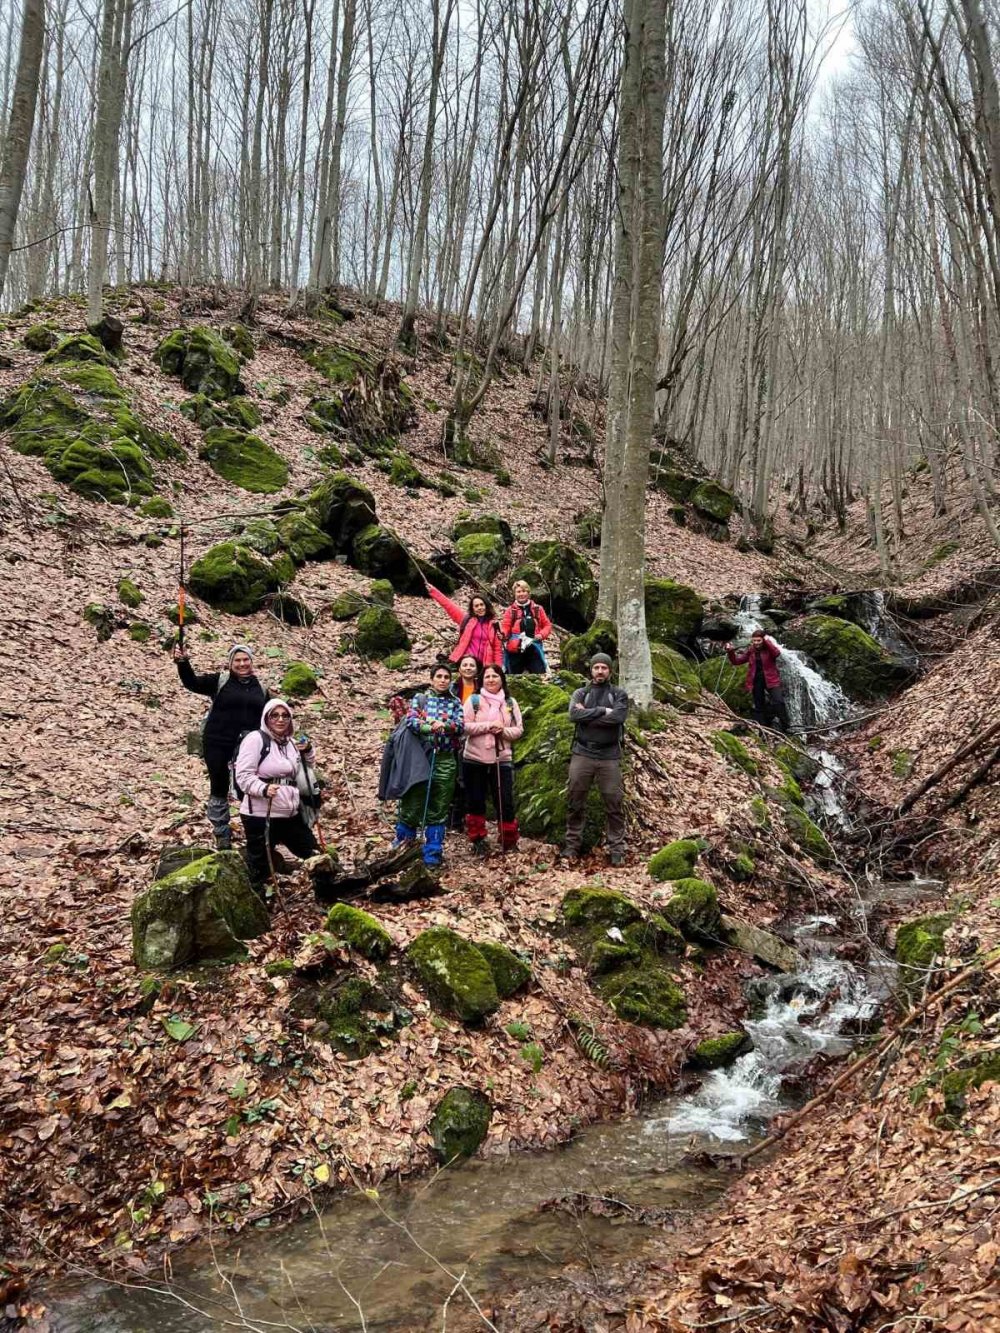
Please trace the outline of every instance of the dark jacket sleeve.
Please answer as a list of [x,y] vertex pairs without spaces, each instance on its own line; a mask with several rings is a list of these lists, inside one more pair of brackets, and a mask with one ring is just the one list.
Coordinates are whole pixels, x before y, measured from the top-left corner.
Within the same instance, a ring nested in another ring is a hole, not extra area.
[[[611,720],[603,707],[582,708],[577,706],[582,704],[588,690],[586,686],[575,690],[569,703],[569,717],[575,723],[593,723]],[[615,725],[620,725],[616,721]]]
[[180,680],[185,688],[194,693],[214,698],[217,692],[220,673],[215,672],[196,674],[187,659],[180,659],[176,663]]

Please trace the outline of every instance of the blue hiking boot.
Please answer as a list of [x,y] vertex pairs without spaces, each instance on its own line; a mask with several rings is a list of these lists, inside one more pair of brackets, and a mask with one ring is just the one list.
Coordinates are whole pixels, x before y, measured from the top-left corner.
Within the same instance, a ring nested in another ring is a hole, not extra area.
[[428,824],[425,829],[425,839],[423,849],[423,862],[429,866],[439,866],[442,860],[446,830],[446,823]]
[[415,842],[417,833],[415,828],[400,821],[395,825],[395,837],[390,850],[395,850],[406,846]]

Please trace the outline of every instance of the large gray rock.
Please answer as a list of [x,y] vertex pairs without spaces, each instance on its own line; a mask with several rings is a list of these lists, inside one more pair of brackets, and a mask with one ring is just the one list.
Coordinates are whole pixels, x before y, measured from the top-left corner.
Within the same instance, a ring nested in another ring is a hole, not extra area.
[[721,919],[727,943],[783,973],[796,973],[803,965],[803,959],[794,949],[775,935],[762,929],[723,914]]
[[167,970],[206,961],[236,961],[247,954],[242,941],[263,935],[270,925],[266,905],[252,888],[242,858],[234,851],[211,853],[174,871],[137,896],[132,906],[133,955],[137,966],[143,970]]

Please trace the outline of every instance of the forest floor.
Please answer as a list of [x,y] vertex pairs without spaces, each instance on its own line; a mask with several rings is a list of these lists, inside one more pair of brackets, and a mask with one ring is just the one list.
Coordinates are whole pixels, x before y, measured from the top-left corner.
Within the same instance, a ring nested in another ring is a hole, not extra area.
[[[584,1123],[631,1110],[650,1089],[671,1087],[695,1041],[733,1028],[746,1010],[742,987],[757,965],[729,950],[683,970],[688,1022],[671,1033],[624,1024],[590,989],[558,933],[558,905],[569,887],[598,882],[649,906],[658,900],[645,857],[678,835],[706,836],[717,866],[738,843],[753,843],[758,873],[745,885],[713,873],[725,910],[762,925],[786,918],[804,876],[815,904],[842,904],[852,886],[757,827],[750,807],[761,782],[726,764],[707,739],[727,719],[714,695],[652,737],[632,795],[629,864],[614,871],[595,853],[577,870],[556,868],[553,847],[525,840],[516,856],[478,864],[453,834],[440,898],[381,908],[379,916],[400,947],[427,925],[448,924],[530,954],[536,983],[475,1031],[433,1013],[417,989],[404,991],[414,1021],[374,1056],[353,1063],[307,1035],[290,1007],[293,985],[266,965],[298,954],[323,919],[302,874],[287,880],[268,935],[252,943],[245,965],[170,980],[148,1013],[132,957],[128,911],[164,844],[205,840],[203,766],[184,749],[200,711],[155,637],[141,645],[119,630],[101,644],[81,613],[92,600],[115,606],[118,579],[132,577],[145,596],[141,616],[162,623],[178,588],[178,541],[144,544],[165,525],[75,496],[0,439],[6,630],[0,656],[7,744],[0,774],[0,1293],[12,1304],[36,1275],[66,1266],[129,1275],[221,1220],[233,1230],[299,1212],[327,1190],[423,1170],[434,1162],[427,1124],[442,1091],[456,1082],[489,1086],[495,1112],[483,1153],[496,1156],[562,1142]],[[679,1328],[713,1317],[743,1328],[869,1328],[903,1311],[950,1328],[986,1328],[997,1255],[988,1231],[998,1145],[995,1089],[972,1093],[960,1133],[935,1128],[941,1098],[932,1086],[918,1107],[909,1102],[952,1011],[932,1012],[891,1064],[793,1130],[777,1159],[740,1179],[699,1235],[649,1273],[614,1275],[575,1305],[564,1291],[509,1310],[507,1326]],[[236,618],[198,606],[201,624],[188,641],[196,671],[218,667],[230,642],[253,643],[266,680],[297,659],[320,667],[322,692],[301,709],[332,789],[324,830],[347,861],[389,844],[390,816],[374,798],[389,695],[424,678],[454,628],[427,599],[395,598],[415,648],[402,673],[342,652],[349,629],[321,613],[335,596],[368,580],[331,561],[300,569],[292,590],[320,613],[311,629],[290,627],[263,613]],[[507,518],[518,542],[572,535],[576,513],[599,504],[599,479],[581,444],[567,441],[554,470],[539,469],[548,429],[530,410],[534,378],[508,366],[472,428],[501,451],[512,485],[483,472],[461,472],[478,496],[407,495],[370,464],[353,468],[375,494],[379,513],[424,557],[444,542],[455,517],[470,508]],[[873,811],[892,805],[997,706],[1000,675],[995,623],[972,624],[964,611],[928,623],[940,662],[841,746]],[[157,477],[189,529],[189,560],[230,530],[236,516],[266,506],[222,480],[195,455],[201,433],[176,410],[184,392],[151,359],[155,343],[182,320],[221,324],[227,313],[165,291],[156,324],[128,323],[122,381],[142,418],[184,445],[184,460],[157,465]],[[856,513],[846,535],[822,537],[820,570],[803,553],[804,526],[789,516],[777,559],[718,542],[668,521],[666,496],[649,495],[649,568],[715,598],[837,581],[877,584]],[[955,960],[997,939],[1000,799],[988,786],[936,821],[925,813],[911,842],[969,906],[948,937]],[[290,463],[289,496],[311,486],[325,473],[301,414],[316,376],[294,350],[294,340],[329,334],[265,301],[247,388],[265,416],[259,433]],[[947,589],[992,558],[965,516],[925,522],[907,587]],[[403,446],[423,470],[445,467],[440,437],[449,361],[433,353],[407,367],[419,417]],[[19,340],[37,314],[7,321],[0,394],[18,386],[40,361]],[[391,313],[358,315],[335,340],[386,350],[396,327]],[[590,1019],[616,1060],[606,1069],[592,1063],[574,1040],[567,1013]],[[63,302],[45,316],[67,330],[81,327],[80,308]],[[521,1057],[520,1023],[545,1053],[540,1070]],[[917,577],[929,543],[957,545]],[[907,779],[894,776],[890,756],[903,749],[914,757]],[[280,407],[269,396],[275,384],[291,392]],[[602,405],[586,403],[599,437]],[[868,1222],[890,1213],[873,1238]]]

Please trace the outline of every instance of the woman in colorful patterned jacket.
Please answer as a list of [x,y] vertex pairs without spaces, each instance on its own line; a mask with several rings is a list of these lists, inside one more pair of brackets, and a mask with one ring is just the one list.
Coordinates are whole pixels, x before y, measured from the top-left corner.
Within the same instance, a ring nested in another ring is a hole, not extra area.
[[459,606],[431,584],[427,584],[428,593],[446,612],[453,622],[459,626],[459,636],[456,644],[449,656],[450,661],[458,665],[466,654],[474,657],[480,665],[500,665],[503,655],[503,647],[496,612],[488,598],[478,594],[471,598],[467,611],[463,611]]
[[463,727],[462,705],[451,691],[451,667],[439,663],[431,672],[431,688],[414,696],[407,714],[407,726],[417,734],[430,754],[431,768],[429,782],[411,787],[399,802],[395,845],[400,846],[416,840],[420,828],[424,828],[423,861],[429,866],[439,866],[442,860],[448,814],[453,798]]

